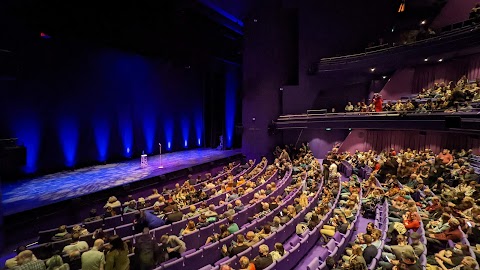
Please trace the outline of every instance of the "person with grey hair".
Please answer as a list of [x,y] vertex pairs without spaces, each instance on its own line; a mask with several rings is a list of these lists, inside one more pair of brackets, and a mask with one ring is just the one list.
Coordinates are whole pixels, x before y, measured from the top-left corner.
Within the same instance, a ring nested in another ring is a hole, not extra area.
[[101,251],[103,247],[104,243],[103,239],[99,239],[95,240],[94,244],[91,250],[84,252],[81,257],[82,266],[82,270],[103,270],[105,265],[105,256],[103,252]]

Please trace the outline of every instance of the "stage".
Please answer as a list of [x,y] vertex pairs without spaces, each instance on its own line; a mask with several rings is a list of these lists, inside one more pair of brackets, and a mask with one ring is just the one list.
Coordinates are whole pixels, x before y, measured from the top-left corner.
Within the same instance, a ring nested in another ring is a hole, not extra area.
[[127,184],[149,178],[188,168],[197,165],[221,159],[240,154],[241,150],[232,150],[220,151],[212,149],[197,149],[163,154],[162,159],[163,169],[159,169],[160,159],[159,155],[148,157],[148,166],[144,168],[140,168],[140,158],[132,159],[128,161],[95,166],[83,168],[73,171],[66,171],[34,178],[26,179],[11,183],[4,183],[1,190],[2,194],[2,203],[5,216],[40,207],[92,193]]

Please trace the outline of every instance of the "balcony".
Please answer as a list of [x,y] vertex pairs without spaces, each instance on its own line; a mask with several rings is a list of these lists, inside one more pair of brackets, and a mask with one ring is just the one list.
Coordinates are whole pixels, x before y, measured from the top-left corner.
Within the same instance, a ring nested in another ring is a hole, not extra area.
[[311,74],[318,74],[326,71],[343,70],[347,70],[359,68],[369,69],[371,67],[382,66],[386,69],[396,69],[405,65],[415,63],[414,61],[423,61],[423,59],[432,55],[439,55],[453,53],[457,56],[461,54],[469,54],[478,52],[480,43],[480,25],[474,25],[471,21],[467,21],[453,26],[448,26],[450,30],[442,32],[440,35],[411,43],[392,46],[388,45],[384,45],[371,48],[362,53],[348,55],[337,57],[323,58],[318,62],[313,64],[310,70]]

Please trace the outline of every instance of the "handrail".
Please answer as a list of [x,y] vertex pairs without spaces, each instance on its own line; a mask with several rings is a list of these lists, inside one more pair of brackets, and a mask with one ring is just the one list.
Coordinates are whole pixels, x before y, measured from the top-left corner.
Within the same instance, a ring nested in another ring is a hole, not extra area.
[[[453,29],[432,37],[412,42],[408,43],[399,44],[393,45],[387,47],[380,45],[365,48],[365,52],[351,54],[347,55],[321,58],[319,63],[326,64],[335,64],[334,61],[351,58],[354,57],[365,56],[388,50],[404,47],[425,43],[435,40],[441,40],[447,37],[464,33],[469,32],[476,29],[479,29],[477,25],[471,24],[473,25],[463,25],[462,27]],[[381,47],[377,50],[371,50],[367,51],[367,49],[376,47]],[[466,22],[470,20],[464,21]]]

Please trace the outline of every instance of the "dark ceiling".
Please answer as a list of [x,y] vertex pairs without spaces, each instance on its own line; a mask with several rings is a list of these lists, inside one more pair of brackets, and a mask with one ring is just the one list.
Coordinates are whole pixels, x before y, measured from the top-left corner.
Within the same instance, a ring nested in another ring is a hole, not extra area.
[[73,37],[137,52],[142,54],[181,59],[186,62],[193,58],[203,58],[212,56],[235,62],[239,62],[241,58],[242,35],[220,24],[211,16],[205,14],[205,5],[197,1],[192,0],[132,1],[70,1],[48,0],[9,0],[3,2],[2,6],[3,28],[10,27],[9,39],[4,39],[0,47],[14,50],[25,31],[38,36],[41,31],[55,38],[68,38]]

